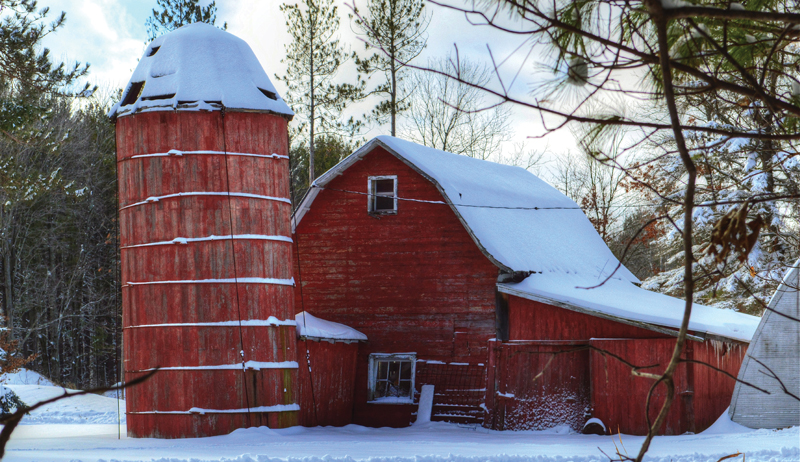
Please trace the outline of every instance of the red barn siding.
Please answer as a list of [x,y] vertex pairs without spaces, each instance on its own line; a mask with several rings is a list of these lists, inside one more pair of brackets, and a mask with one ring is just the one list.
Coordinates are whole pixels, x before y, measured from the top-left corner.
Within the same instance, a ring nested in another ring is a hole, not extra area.
[[[159,324],[209,323],[275,317],[282,320],[293,319],[293,289],[286,285],[243,283],[192,283],[135,285],[129,282],[173,281],[253,277],[287,279],[293,277],[291,243],[253,239],[206,241],[142,247],[138,245],[189,238],[243,234],[290,236],[290,204],[279,201],[220,195],[191,195],[141,203],[151,197],[194,192],[230,192],[289,198],[288,158],[225,156],[224,152],[287,155],[286,120],[276,115],[245,113],[197,112],[145,112],[117,118],[117,131],[125,367],[128,380],[156,367],[189,367],[240,364],[242,349],[246,360],[266,362],[295,360],[295,326],[173,326]],[[178,437],[223,434],[247,425],[287,426],[297,423],[297,413],[161,414],[157,412],[185,412],[192,408],[227,410],[296,403],[296,369],[216,370],[165,370],[129,391],[127,405],[130,436]],[[217,151],[221,154],[133,157],[172,151]]]
[[[355,403],[354,423],[377,426],[406,426],[413,420],[411,414],[417,406],[367,404],[367,366],[369,353],[416,352],[419,359],[450,362],[485,363],[487,356],[486,341],[494,336],[494,295],[497,269],[479,250],[448,205],[398,200],[398,215],[370,216],[367,212],[367,184],[369,176],[398,175],[398,196],[431,201],[443,201],[442,196],[430,182],[388,152],[378,147],[321,190],[297,228],[298,254],[296,280],[301,281],[296,290],[296,312],[306,310],[322,318],[348,325],[366,334],[369,339],[359,350]],[[358,192],[362,194],[345,193],[340,190]]]
[[[605,357],[596,351],[592,351],[590,356],[591,368],[593,416],[603,421],[612,433],[621,432],[625,434],[646,434],[648,430],[645,414],[645,405],[648,392],[653,383],[651,379],[633,376],[630,367],[610,357]],[[675,339],[651,339],[615,340],[593,340],[591,345],[623,358],[636,366],[658,365],[643,372],[662,374],[669,361],[675,345]],[[674,435],[684,433],[690,429],[693,424],[691,414],[694,410],[691,401],[691,383],[688,379],[686,364],[680,364],[677,369],[674,377],[676,398],[659,434]],[[660,385],[656,389],[651,400],[649,413],[651,421],[656,417],[666,394],[666,386]]]
[[593,338],[674,338],[657,332],[577,312],[514,296],[509,296],[509,340],[587,340]]
[[343,426],[352,423],[353,401],[358,343],[351,343],[304,340],[298,340],[297,360],[299,364],[298,385],[300,400],[300,424],[304,426]]
[[[296,312],[307,310],[323,318],[349,325],[365,333],[370,340],[359,348],[355,380],[353,423],[372,426],[408,426],[417,405],[384,405],[367,403],[367,367],[370,353],[417,353],[417,389],[427,382],[435,385],[434,415],[459,408],[457,421],[478,421],[475,402],[484,392],[488,419],[483,425],[499,429],[540,429],[565,422],[578,430],[590,413],[606,421],[613,431],[646,434],[643,407],[650,380],[632,378],[629,368],[589,350],[588,345],[601,345],[637,364],[666,364],[674,345],[674,336],[509,295],[510,343],[487,342],[495,336],[495,283],[498,270],[480,251],[448,205],[399,200],[397,215],[370,216],[367,212],[367,178],[371,176],[398,175],[398,197],[442,202],[441,194],[415,170],[381,148],[376,148],[321,190],[297,228]],[[680,396],[661,433],[673,434],[703,428],[719,416],[732,387],[706,371],[682,365],[677,376]],[[709,343],[690,342],[709,361],[727,361],[723,367],[734,375],[742,359],[738,351],[727,358],[709,349]],[[582,346],[588,349],[552,357],[553,351]],[[486,386],[470,386],[476,375],[486,374]],[[554,358],[541,377],[532,381],[545,366]],[[436,363],[468,363],[470,367]]]
[[[675,345],[675,338],[664,334],[529,300],[511,296],[509,302],[510,340],[564,341],[576,345],[589,345],[616,355],[635,365],[659,365],[646,372],[661,373],[668,363]],[[588,362],[591,391],[592,416],[601,419],[611,431],[632,434],[646,434],[648,429],[643,408],[652,380],[631,375],[630,367],[597,351],[591,351]],[[681,364],[676,373],[676,391],[678,395],[660,434],[679,434],[688,431],[698,432],[706,428],[717,419],[729,404],[735,382],[723,374],[699,364]],[[683,357],[711,364],[736,376],[744,355],[745,347],[733,342],[718,342],[709,340],[704,342],[688,341]],[[495,358],[491,359],[494,367],[502,372],[494,372],[496,387],[508,387],[536,375],[539,371],[514,364],[512,368],[501,362],[509,354],[507,349],[514,348],[513,344],[494,344]],[[565,368],[579,374],[585,374],[584,366],[576,364],[567,365],[561,357],[575,355],[571,353],[555,357],[545,375],[558,373],[549,370]],[[651,419],[656,417],[666,389],[660,385],[655,391],[650,410]],[[531,412],[528,423],[520,424],[518,414],[513,425],[535,425],[542,419]],[[498,411],[500,418],[493,416],[496,428],[509,423],[502,421],[502,411]],[[509,405],[501,403],[495,407]]]
[[694,371],[694,400],[696,424],[696,431],[701,431],[713,424],[716,420],[730,405],[735,383],[734,379],[701,363],[704,363],[723,370],[736,378],[747,350],[746,344],[728,343],[716,341],[707,341],[702,343],[691,342],[693,351],[692,358],[699,363],[692,364]]

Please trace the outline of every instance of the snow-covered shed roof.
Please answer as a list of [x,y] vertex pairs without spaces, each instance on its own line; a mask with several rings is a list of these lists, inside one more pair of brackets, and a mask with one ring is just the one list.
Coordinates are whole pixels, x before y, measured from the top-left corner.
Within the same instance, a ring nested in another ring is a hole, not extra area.
[[314,316],[307,312],[302,312],[295,315],[298,336],[308,338],[330,340],[357,341],[366,341],[368,336],[346,325],[321,319]]
[[[592,315],[650,329],[656,326],[665,327],[672,333],[680,328],[686,301],[663,294],[642,289],[628,281],[612,278],[600,285],[605,278],[593,278],[578,274],[563,274],[547,271],[541,274],[532,274],[519,283],[503,283],[496,285],[501,292]],[[760,318],[726,309],[720,309],[697,304],[693,304],[689,328],[698,337],[717,336],[749,343],[759,323]]]
[[161,36],[149,44],[139,62],[126,88],[122,100],[111,109],[108,116],[112,118],[137,112],[159,110],[217,110],[221,109],[266,112],[292,117],[294,113],[279,95],[249,45],[240,38],[205,23],[193,23]]
[[[589,277],[608,276],[619,263],[576,203],[525,169],[471,158],[431,148],[389,136],[379,136],[369,142],[317,179],[296,213],[296,222],[300,222],[321,188],[375,148],[382,147],[425,177],[437,187],[446,202],[456,214],[483,253],[502,270],[518,272],[556,272],[564,274],[579,274]],[[622,265],[614,275],[629,281],[640,281]],[[402,184],[399,193],[402,200]]]

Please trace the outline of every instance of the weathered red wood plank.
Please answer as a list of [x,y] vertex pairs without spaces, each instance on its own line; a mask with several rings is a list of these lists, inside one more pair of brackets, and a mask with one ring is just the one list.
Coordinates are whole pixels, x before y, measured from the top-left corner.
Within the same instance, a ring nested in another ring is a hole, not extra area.
[[[259,239],[213,240],[204,238],[229,235],[290,236],[290,203],[276,199],[289,197],[288,158],[270,155],[287,156],[286,120],[265,113],[171,112],[142,113],[117,118],[120,214],[125,369],[131,378],[153,367],[211,369],[161,370],[147,382],[129,391],[127,403],[130,436],[184,437],[224,434],[244,425],[294,426],[298,419],[297,411],[286,412],[190,415],[151,412],[185,412],[192,408],[225,410],[296,404],[297,368],[290,365],[246,371],[222,368],[248,361],[275,363],[296,361],[295,326],[238,326],[238,320],[293,320],[294,308],[292,285],[219,281],[245,277],[288,281],[293,277],[291,242]],[[167,152],[172,150],[213,152],[166,157],[133,157]],[[201,239],[187,244],[140,246],[178,238]],[[209,192],[214,194],[167,197],[137,205],[150,197]],[[232,322],[229,326],[193,326],[185,324]],[[228,192],[268,197],[227,197]],[[226,155],[226,152],[272,156],[266,157]],[[180,326],[142,327],[155,324],[184,324]]]
[[300,424],[306,426],[343,426],[352,423],[353,404],[358,343],[350,343],[303,340],[298,342],[297,362],[300,366],[298,377],[298,387],[301,407],[300,416]]

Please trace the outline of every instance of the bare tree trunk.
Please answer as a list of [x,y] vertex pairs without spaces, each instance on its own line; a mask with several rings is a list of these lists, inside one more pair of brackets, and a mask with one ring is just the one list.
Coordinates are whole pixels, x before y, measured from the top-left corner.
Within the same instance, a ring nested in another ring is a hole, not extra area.
[[[397,81],[396,77],[397,71],[397,65],[395,45],[396,41],[395,34],[395,25],[392,23],[392,34],[390,42],[391,46],[390,52],[391,56],[390,67],[391,71],[391,109],[390,107],[391,115],[391,136],[396,136],[396,125],[397,103]],[[396,1],[391,1],[391,6],[392,10],[391,14],[391,18],[396,18]]]
[[[3,247],[4,296],[3,299],[6,322],[6,326],[8,330],[8,339],[13,341],[15,337],[13,326],[14,313],[13,290],[13,271],[12,267],[13,263],[11,238],[6,235],[2,245]],[[7,216],[4,209],[1,212],[0,221],[5,223]],[[10,232],[10,227],[6,226],[6,230]]]
[[312,25],[310,28],[310,37],[311,45],[309,69],[310,83],[310,127],[309,150],[309,189],[315,179],[315,151],[314,147],[315,127],[315,112],[314,89],[314,49],[313,40],[314,34]]
[[664,97],[669,113],[673,133],[681,159],[687,172],[687,181],[684,199],[684,221],[683,232],[684,254],[684,285],[685,309],[678,336],[671,359],[664,372],[660,377],[654,374],[638,374],[656,379],[651,388],[645,406],[645,413],[649,412],[650,398],[658,385],[662,383],[666,386],[667,392],[662,406],[655,420],[652,424],[636,458],[636,462],[641,462],[648,450],[652,440],[662,426],[673,403],[675,395],[675,387],[673,377],[683,351],[692,309],[694,292],[692,238],[693,226],[693,206],[695,198],[695,187],[697,172],[696,167],[688,151],[682,131],[674,94],[667,30],[667,20],[664,14],[664,8],[659,0],[649,0],[646,4],[657,31]]

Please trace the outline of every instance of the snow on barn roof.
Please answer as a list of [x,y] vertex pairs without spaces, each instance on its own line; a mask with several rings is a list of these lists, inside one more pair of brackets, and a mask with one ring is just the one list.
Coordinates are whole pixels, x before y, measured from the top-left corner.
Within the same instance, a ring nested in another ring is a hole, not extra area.
[[110,118],[146,111],[183,110],[217,110],[222,109],[267,112],[293,117],[294,113],[280,97],[255,55],[247,43],[234,35],[204,23],[193,23],[161,36],[150,43],[140,60],[126,88],[122,99],[107,113]]
[[[683,300],[639,288],[637,278],[619,263],[576,203],[525,169],[475,159],[430,148],[389,136],[378,136],[318,178],[296,212],[296,225],[311,206],[316,195],[333,179],[378,146],[384,148],[433,183],[487,258],[503,270],[533,273],[520,283],[500,283],[497,288],[502,292],[633,325],[672,333],[680,327],[684,309]],[[690,325],[696,339],[711,335],[749,342],[759,322],[759,317],[694,304]],[[581,288],[597,286],[610,275],[619,264],[618,269],[605,284],[590,290]],[[398,196],[403,199],[402,185],[398,185]]]
[[[506,271],[523,272],[555,271],[567,274],[578,273],[593,277],[610,274],[619,263],[576,203],[525,169],[471,158],[431,148],[389,136],[379,136],[369,142],[317,179],[295,215],[298,223],[311,205],[319,190],[354,163],[377,147],[383,147],[433,183],[456,214],[481,250],[495,265]],[[640,281],[622,265],[615,276],[631,281]],[[398,186],[402,198],[402,184]]]
[[298,336],[303,337],[316,339],[337,340],[366,341],[368,336],[346,325],[321,319],[314,316],[307,312],[302,312],[295,315]]
[[[581,275],[545,272],[541,274],[532,274],[520,283],[503,283],[497,285],[499,291],[524,298],[650,329],[654,326],[666,327],[671,332],[680,328],[685,306],[684,300],[640,288],[628,281],[612,278],[600,285],[604,278],[588,278]],[[689,327],[698,340],[709,335],[723,337],[749,343],[759,323],[760,318],[729,310],[693,304]]]

